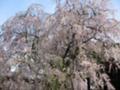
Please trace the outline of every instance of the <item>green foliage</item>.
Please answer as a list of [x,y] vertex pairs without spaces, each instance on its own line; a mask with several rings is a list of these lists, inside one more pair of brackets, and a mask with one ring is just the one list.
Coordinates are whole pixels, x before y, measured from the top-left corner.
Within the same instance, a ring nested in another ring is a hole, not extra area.
[[5,79],[3,76],[0,76],[0,83],[2,83]]
[[102,59],[102,56],[98,53],[94,52],[96,51],[92,51],[90,52],[89,53],[89,57],[95,59],[98,64],[101,63]]
[[54,59],[50,61],[50,64],[52,68],[57,68],[62,71],[63,71],[63,70],[65,66],[62,58],[58,56],[56,56],[53,58]]
[[51,75],[53,76],[49,77],[49,81],[48,82],[49,86],[49,90],[60,90],[60,83],[56,75]]

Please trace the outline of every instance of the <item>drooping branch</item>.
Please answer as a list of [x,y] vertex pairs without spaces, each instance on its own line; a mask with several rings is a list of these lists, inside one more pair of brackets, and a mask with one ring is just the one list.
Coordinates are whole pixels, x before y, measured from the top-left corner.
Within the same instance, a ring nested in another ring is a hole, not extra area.
[[65,59],[69,52],[74,43],[75,39],[75,37],[76,33],[73,33],[72,35],[72,39],[71,40],[68,44],[67,49],[66,47],[65,54],[63,55],[63,59]]

